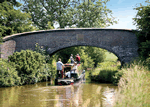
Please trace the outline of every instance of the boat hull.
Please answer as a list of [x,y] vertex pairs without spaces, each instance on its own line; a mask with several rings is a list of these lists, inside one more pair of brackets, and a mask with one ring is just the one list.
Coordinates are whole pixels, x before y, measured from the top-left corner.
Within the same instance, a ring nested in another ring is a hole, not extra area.
[[62,79],[55,79],[55,85],[60,85],[58,86],[67,85],[80,85],[78,84],[82,83],[83,79],[84,81],[85,74],[81,74],[78,79],[73,78],[69,79],[70,78]]

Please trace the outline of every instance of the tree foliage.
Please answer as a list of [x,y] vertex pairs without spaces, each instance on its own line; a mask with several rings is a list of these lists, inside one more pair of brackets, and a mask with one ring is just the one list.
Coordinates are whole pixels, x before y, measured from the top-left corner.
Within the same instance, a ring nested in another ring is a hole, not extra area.
[[73,15],[71,11],[72,9],[69,4],[71,0],[23,0],[25,1],[25,5],[24,6],[23,11],[27,11],[26,12],[31,14],[32,18],[32,20],[36,26],[38,26],[39,29],[48,29],[49,24],[54,27],[54,23],[57,21],[59,24],[61,28],[63,28],[67,25],[71,23],[73,23],[72,16],[73,18]]
[[94,67],[94,63],[92,58],[90,57],[92,56],[90,56],[86,53],[84,49],[81,49],[79,53],[81,54],[79,54],[81,58],[81,63],[83,63],[82,67],[83,65],[83,69],[92,68]]
[[79,53],[81,49],[81,47],[69,47],[71,48],[66,48],[61,50],[56,53],[57,57],[57,58],[61,58],[62,60],[62,62],[67,63],[69,59],[71,54],[73,54],[74,56],[73,56],[75,59],[75,54],[76,55],[79,54]]
[[[116,22],[112,16],[112,11],[108,9],[107,8],[106,3],[110,0],[102,0],[104,1],[98,0],[83,0],[85,1],[79,0],[24,0],[25,2],[23,9],[23,11],[27,11],[26,12],[31,14],[32,18],[32,20],[36,26],[38,26],[39,29],[48,29],[48,23],[51,22],[51,26],[55,27],[54,26],[55,21],[56,22],[59,24],[60,28],[64,28],[68,26],[70,27],[74,26],[79,27],[105,27],[110,25]],[[108,17],[109,16],[111,17]]]
[[135,10],[137,10],[138,11],[136,17],[134,19],[134,23],[137,27],[139,31],[137,34],[139,47],[139,53],[142,57],[147,58],[149,56],[150,52],[150,29],[149,31],[150,27],[150,4],[149,0],[147,0],[146,3],[148,5],[143,6],[145,5],[140,4],[140,6],[135,8]]
[[85,50],[85,51],[88,55],[89,56],[90,56],[92,60],[93,58],[94,64],[94,66],[97,67],[97,64],[103,62],[106,56],[105,55],[106,50],[96,47],[87,46]]
[[[109,26],[114,23],[116,23],[116,21],[115,21],[113,16],[112,15],[112,11],[109,9],[108,9],[106,5],[109,0],[85,0],[85,2],[79,3],[81,4],[74,6],[76,7],[75,11],[75,15],[74,15],[76,20],[76,24],[75,24],[78,28],[83,27],[105,27]],[[110,15],[110,17],[107,16]]]
[[10,2],[11,3],[15,6],[20,6],[20,3],[16,1],[18,0],[0,0],[0,3],[2,3],[6,1]]
[[[13,34],[18,33],[30,31],[34,30],[34,28],[32,25],[31,27],[32,21],[29,20],[30,16],[28,13],[22,13],[21,10],[18,9],[18,10],[14,8],[14,3],[5,1],[5,2],[0,3],[0,36],[1,34],[3,38],[4,36]],[[21,7],[21,4],[17,2],[16,2],[15,6],[19,7],[20,5]]]

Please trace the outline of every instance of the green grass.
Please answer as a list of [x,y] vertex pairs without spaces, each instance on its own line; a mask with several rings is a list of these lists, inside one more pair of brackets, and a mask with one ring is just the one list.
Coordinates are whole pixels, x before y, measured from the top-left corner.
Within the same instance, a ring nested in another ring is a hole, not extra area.
[[99,62],[98,67],[91,71],[90,71],[86,74],[88,79],[89,80],[101,83],[112,83],[116,80],[114,80],[115,78],[114,77],[116,72],[117,74],[118,70],[119,69],[121,64],[119,63],[121,62],[113,61],[106,61],[102,63],[100,63]]
[[117,74],[119,67],[120,69],[121,63],[118,61],[117,60],[118,58],[114,54],[109,52],[105,52],[106,56],[105,60],[103,61],[105,62],[99,63],[98,62],[98,67],[90,71],[86,72],[86,80],[88,80],[88,82],[91,81],[93,81],[101,83],[113,83],[115,81],[117,82],[114,77],[115,75],[116,72]]
[[119,58],[114,54],[109,52],[105,52],[106,57],[105,60],[106,61],[115,61]]

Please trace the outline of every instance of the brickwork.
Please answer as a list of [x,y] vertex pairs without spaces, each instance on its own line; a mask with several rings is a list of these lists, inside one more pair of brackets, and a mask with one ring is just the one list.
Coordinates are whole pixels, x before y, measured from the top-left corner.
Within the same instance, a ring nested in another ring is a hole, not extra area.
[[29,49],[34,50],[35,48],[35,44],[38,43],[39,43],[39,45],[44,47],[44,48],[48,47],[48,50],[47,50],[49,54],[52,54],[61,49],[74,46],[93,46],[102,48],[107,50],[113,53],[118,57],[122,64],[130,61],[134,58],[138,56],[137,50],[138,50],[137,40],[136,36],[133,32],[132,30],[110,29],[92,29],[88,28],[86,29],[70,29],[52,30],[46,31],[30,32],[12,35],[4,38],[4,42],[5,41],[1,46],[1,52],[5,54],[1,54],[0,58],[7,58],[9,54],[10,55],[14,53],[12,52],[19,51]]

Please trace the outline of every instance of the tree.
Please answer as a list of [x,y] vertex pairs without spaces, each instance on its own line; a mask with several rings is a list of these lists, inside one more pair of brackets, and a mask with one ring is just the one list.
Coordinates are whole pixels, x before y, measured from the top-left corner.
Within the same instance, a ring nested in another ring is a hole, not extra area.
[[85,51],[88,55],[89,56],[90,56],[92,60],[93,58],[94,64],[94,66],[97,67],[97,64],[103,62],[105,58],[105,52],[107,52],[103,49],[96,47],[87,46],[85,50]]
[[[78,27],[105,27],[109,26],[114,23],[117,23],[112,16],[112,12],[109,8],[108,10],[106,4],[109,0],[103,0],[105,1],[97,0],[85,0],[85,2],[83,2],[76,6],[76,15],[75,13],[76,25]],[[109,17],[108,18],[108,13],[111,16]]]
[[13,4],[14,5],[19,6],[21,4],[15,0],[1,0],[0,3],[2,3],[6,1],[7,1]]
[[[106,3],[110,0],[103,0],[105,1],[97,0],[86,0],[82,1],[78,0],[24,0],[25,2],[23,9],[23,11],[27,11],[26,12],[31,14],[32,18],[32,22],[33,21],[36,27],[37,25],[39,29],[48,29],[47,26],[48,26],[48,22],[51,22],[51,26],[55,27],[54,26],[54,23],[57,22],[60,26],[60,28],[64,28],[68,26],[71,27],[74,25],[74,26],[79,27],[105,27],[110,25],[111,24],[116,23],[116,22],[112,16],[112,11],[108,9],[107,10]],[[110,17],[110,18],[108,17],[109,15]]]
[[150,4],[149,0],[146,1],[147,5],[145,6],[141,4],[140,5],[139,7],[133,8],[138,11],[135,18],[134,19],[134,23],[137,27],[139,31],[137,34],[139,47],[139,54],[144,58],[145,58],[149,57],[150,51],[150,29],[149,31],[150,27]]
[[62,60],[62,62],[67,63],[72,53],[74,56],[73,56],[75,59],[75,55],[80,54],[81,48],[81,46],[77,46],[79,47],[74,47],[66,48],[57,52],[57,54],[56,52],[57,58],[61,58]]
[[[29,20],[30,16],[30,15],[26,13],[22,13],[18,8],[18,10],[14,9],[14,7],[12,3],[10,2],[4,1],[6,2],[0,3],[0,36],[1,34],[3,38],[4,36],[13,34],[18,33],[30,31],[34,30],[34,27],[32,25],[32,21]],[[17,7],[19,4],[19,6],[22,4],[18,3]]]
[[48,22],[51,22],[51,26],[55,27],[54,26],[54,23],[57,22],[59,23],[60,27],[60,28],[64,28],[66,26],[70,24],[73,25],[70,23],[73,23],[72,16],[73,18],[73,14],[71,10],[73,10],[70,6],[69,4],[71,0],[24,0],[25,2],[23,9],[23,11],[24,11],[31,14],[32,18],[32,22],[33,21],[36,27],[37,25],[39,29],[48,29]]
[[84,48],[86,47],[81,47],[81,49],[79,53],[79,54],[81,58],[81,63],[83,63],[82,67],[83,65],[83,69],[92,68],[94,67],[94,62],[92,58],[90,57],[92,56],[90,56],[86,53]]

